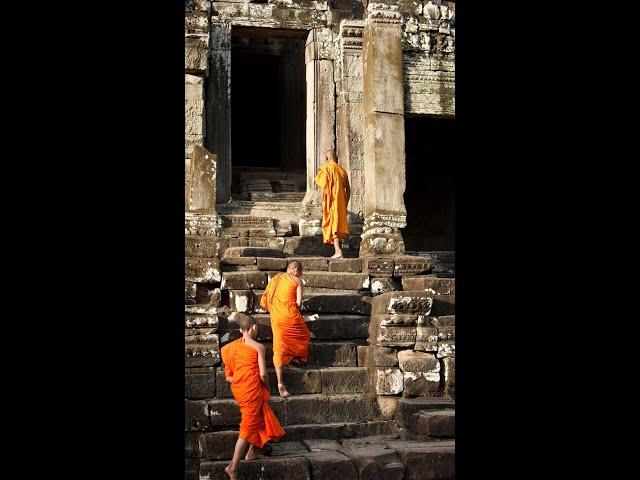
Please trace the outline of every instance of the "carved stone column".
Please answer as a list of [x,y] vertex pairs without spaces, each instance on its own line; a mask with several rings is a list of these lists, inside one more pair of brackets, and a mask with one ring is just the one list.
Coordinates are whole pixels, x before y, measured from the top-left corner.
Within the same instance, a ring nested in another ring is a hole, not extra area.
[[370,3],[367,8],[368,12],[363,35],[364,115],[364,139],[365,201],[365,220],[359,256],[400,254],[404,252],[404,243],[399,229],[406,226],[406,210],[403,198],[406,183],[405,178],[404,109],[403,92],[403,57],[401,33],[401,16],[396,5]]
[[333,39],[331,29],[314,29],[309,33],[305,48],[306,79],[307,97],[306,146],[307,168],[307,193],[302,203],[308,207],[318,207],[321,203],[321,198],[314,180],[318,169],[322,164],[326,150],[335,148],[335,96],[334,63],[329,54],[330,50],[327,46],[332,44]]
[[216,155],[218,164],[217,187],[217,203],[224,203],[229,199],[231,191],[231,103],[230,92],[231,70],[231,35],[230,24],[211,24],[209,60],[209,79],[207,87],[206,116],[206,148]]
[[336,139],[336,148],[338,157],[341,164],[348,172],[351,186],[351,197],[348,208],[350,228],[361,227],[364,219],[364,207],[365,189],[363,144],[364,140],[363,113],[363,65],[362,36],[365,22],[361,20],[342,20],[340,28],[340,39],[339,76],[337,80]]
[[194,148],[188,176],[188,186],[185,197],[185,235],[218,235],[219,219],[215,209],[216,201],[216,179],[217,167],[216,156],[197,144]]

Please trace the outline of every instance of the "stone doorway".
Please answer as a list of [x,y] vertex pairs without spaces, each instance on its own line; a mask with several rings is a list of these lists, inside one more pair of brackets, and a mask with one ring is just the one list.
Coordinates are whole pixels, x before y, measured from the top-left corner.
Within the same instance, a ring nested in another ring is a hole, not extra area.
[[422,115],[412,116],[406,115],[405,120],[406,184],[404,199],[407,212],[407,227],[402,231],[407,252],[434,251],[455,251],[455,123],[453,118],[434,117]]
[[231,27],[231,77],[230,84],[231,96],[231,198],[235,200],[266,201],[302,201],[306,191],[306,101],[305,43],[308,32],[304,30],[290,30],[244,27]]

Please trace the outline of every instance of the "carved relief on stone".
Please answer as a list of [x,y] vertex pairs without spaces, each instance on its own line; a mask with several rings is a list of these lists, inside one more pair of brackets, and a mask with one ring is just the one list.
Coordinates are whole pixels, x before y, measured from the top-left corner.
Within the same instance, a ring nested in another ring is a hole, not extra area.
[[368,15],[366,20],[372,20],[378,23],[399,23],[403,16],[400,14],[398,5],[391,5],[379,3],[369,3],[367,7]]

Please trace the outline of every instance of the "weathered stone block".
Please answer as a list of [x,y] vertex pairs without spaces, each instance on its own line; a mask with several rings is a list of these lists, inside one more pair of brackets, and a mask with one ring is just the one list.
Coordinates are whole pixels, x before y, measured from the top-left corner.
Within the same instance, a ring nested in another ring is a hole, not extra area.
[[210,424],[209,419],[209,413],[207,401],[197,400],[185,400],[185,431],[202,431],[209,427]]
[[433,295],[433,304],[432,309],[430,314],[436,317],[447,316],[451,316],[455,315],[455,295]]
[[439,368],[437,372],[404,372],[404,383],[403,396],[423,396],[427,397],[433,395],[439,390],[440,380]]
[[340,259],[329,259],[328,270],[332,272],[339,272],[358,273],[362,272],[362,258],[342,258]]
[[417,435],[431,437],[450,438],[455,437],[455,410],[450,410],[431,411],[420,411],[412,416],[412,431]]
[[185,367],[189,368],[196,367],[209,367],[219,365],[220,361],[220,355],[219,334],[213,334],[208,337],[206,342],[185,343]]
[[322,392],[326,394],[345,393],[356,393],[368,391],[368,376],[366,368],[352,367],[334,367],[320,370],[322,378]]
[[222,278],[220,270],[219,259],[215,257],[211,258],[195,257],[185,257],[185,278],[190,281],[210,284],[220,282]]
[[267,285],[268,281],[267,272],[256,272],[246,271],[244,272],[228,272],[223,275],[221,288],[225,289],[234,290],[259,289],[264,289]]
[[453,400],[445,398],[429,398],[419,397],[417,398],[399,398],[396,410],[396,419],[400,427],[405,428],[409,427],[411,424],[411,416],[415,413],[421,410],[433,410],[452,409],[456,406]]
[[225,380],[226,378],[223,366],[216,368],[216,392],[215,397],[220,398],[234,398],[231,390],[231,384]]
[[316,439],[305,439],[301,441],[306,446],[309,451],[313,453],[315,452],[336,451],[340,448],[340,444],[335,440],[331,439],[320,438]]
[[402,291],[398,292],[390,292],[379,295],[373,298],[372,303],[373,305],[372,314],[416,314],[429,315],[431,311],[433,302],[432,298],[424,292],[415,292]]
[[[352,480],[358,480],[358,474],[356,469],[350,458],[343,454],[336,451],[313,451],[305,456],[309,463],[312,479],[329,479]],[[339,448],[339,445],[335,440],[336,450]]]
[[455,326],[455,315],[447,315],[445,316],[435,317],[431,319],[431,324],[436,327],[450,327]]
[[212,432],[205,433],[200,436],[200,444],[203,458],[209,460],[230,460],[233,456],[235,446],[239,432],[236,430],[228,430],[224,431]]
[[216,307],[207,305],[197,304],[185,306],[185,328],[205,328],[212,329],[211,334],[215,332],[219,325],[219,320]]
[[360,394],[351,395],[347,394],[341,395],[334,395],[314,394],[310,395],[293,396],[286,399],[287,404],[286,413],[286,424],[322,423],[343,422],[363,422],[373,418],[373,404],[369,398]]
[[[237,428],[240,422],[241,416],[239,407],[234,399],[214,399],[209,402],[210,422],[212,426],[225,426]],[[284,399],[278,398],[272,398],[268,403],[281,423],[283,424],[284,417],[285,403]]]
[[238,247],[230,247],[226,249],[224,253],[224,257],[262,257],[283,258],[284,256],[282,251],[277,249],[257,247],[240,246]]
[[194,432],[185,432],[185,458],[198,458],[202,456],[202,453],[199,442],[199,438],[202,433],[196,431]]
[[192,12],[185,12],[185,34],[203,34],[208,32],[209,28],[208,20],[208,16],[207,12],[201,11],[196,11]]
[[288,263],[288,259],[280,258],[273,258],[259,257],[256,259],[258,270],[275,271],[285,271]]
[[382,326],[409,327],[416,325],[419,317],[417,314],[403,314],[399,313],[393,314],[385,313],[387,314],[376,314],[371,316],[371,325]]
[[199,304],[205,304],[214,307],[220,307],[222,304],[222,294],[220,288],[213,285],[207,284],[196,284],[196,302]]
[[446,357],[441,360],[443,365],[444,376],[445,386],[447,388],[455,387],[455,358],[451,357]]
[[381,418],[387,420],[392,420],[395,416],[395,414],[397,403],[400,397],[391,395],[386,396],[384,395],[379,395],[376,399],[380,413]]
[[303,311],[313,313],[331,313],[369,315],[371,312],[371,297],[364,296],[359,294],[347,295],[334,292],[329,292],[321,294],[305,291],[303,295]]
[[403,390],[403,382],[404,378],[401,370],[396,368],[391,368],[383,369],[377,368],[375,371],[375,387],[377,395],[395,395],[401,393]]
[[185,37],[185,70],[189,72],[198,73],[205,73],[207,66],[208,36],[205,35],[201,36]]
[[[322,393],[322,388],[321,374],[320,370],[306,369],[291,367],[285,367],[283,370],[283,380],[289,393],[293,395]],[[270,368],[268,372],[270,379],[271,394],[274,396],[279,396],[277,385],[277,378],[274,370]]]
[[236,312],[247,313],[251,313],[253,310],[253,304],[254,296],[252,290],[229,290],[229,304]]
[[400,368],[406,372],[439,372],[439,362],[435,355],[428,353],[412,351],[413,350],[400,350],[397,355]]
[[372,444],[370,445],[344,446],[338,451],[351,458],[358,472],[358,479],[402,480],[403,476],[403,467],[399,457],[396,455],[395,451],[382,445]]
[[422,326],[416,326],[416,343],[414,349],[419,351],[430,352],[437,352],[438,348],[438,330],[436,327]]
[[433,266],[426,258],[417,256],[399,256],[394,258],[394,277],[402,277],[410,275],[415,275],[427,272],[432,270]]
[[222,266],[251,266],[256,265],[257,261],[257,257],[222,257],[220,264]]
[[370,282],[367,274],[339,272],[310,272],[303,273],[302,281],[306,287],[327,288],[331,288],[347,290],[364,290],[369,289]]
[[380,277],[378,278],[372,278],[371,283],[370,289],[373,295],[376,295],[392,291],[402,290],[401,286],[397,280],[389,277]]
[[197,368],[187,369],[185,376],[185,398],[195,400],[213,398],[216,394],[216,380],[215,369],[211,367],[205,367],[203,368]]
[[437,354],[438,358],[451,357],[455,357],[455,326],[442,326],[438,328],[438,350]]
[[376,344],[380,346],[393,347],[413,348],[415,345],[417,335],[415,326],[411,327],[381,326],[376,337]]
[[219,255],[219,251],[220,241],[219,237],[198,235],[185,235],[185,257],[215,257]]
[[404,442],[399,441],[390,441],[386,444],[396,450],[402,461],[405,467],[405,479],[410,480],[442,480],[455,478],[455,446],[452,444],[445,445],[444,442]]
[[259,478],[262,480],[279,480],[290,479],[310,480],[309,465],[307,458],[302,457],[272,458],[261,461],[261,476],[251,478]]
[[296,259],[302,264],[303,268],[303,279],[307,272],[316,271],[325,272],[328,270],[329,260],[328,258],[318,257],[307,257],[297,258],[293,257],[290,259]]
[[403,289],[409,291],[416,291],[423,290],[433,294],[442,295],[455,295],[455,278],[440,278],[433,276],[419,276],[415,277],[403,276],[402,281]]
[[377,257],[364,257],[363,260],[363,272],[368,273],[372,277],[389,277],[393,276],[394,268],[394,262],[393,258]]
[[[210,479],[223,479],[228,476],[224,470],[229,464],[229,460],[221,460],[219,461],[206,461],[201,463],[199,473],[201,480]],[[252,479],[261,478],[261,462],[256,460],[257,461],[240,461],[238,465],[237,475],[239,479]]]
[[341,340],[350,339],[366,339],[368,335],[369,320],[368,317],[355,315],[329,315],[321,316],[318,320],[311,322],[307,322],[307,326],[312,334],[312,338],[319,340],[333,340],[337,339]]
[[195,458],[185,458],[185,480],[199,480],[199,459]]
[[330,367],[353,367],[357,366],[356,345],[351,342],[317,342],[314,344],[315,354],[315,359],[317,366],[321,368]]
[[196,283],[191,281],[185,281],[185,304],[190,305],[190,304],[194,304],[196,301]]

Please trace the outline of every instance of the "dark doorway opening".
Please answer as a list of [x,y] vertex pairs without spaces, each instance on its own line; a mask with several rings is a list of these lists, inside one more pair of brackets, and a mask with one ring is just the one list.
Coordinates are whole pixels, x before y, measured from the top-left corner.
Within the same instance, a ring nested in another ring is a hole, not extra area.
[[406,250],[415,252],[424,251],[455,251],[455,142],[454,119],[419,116],[406,116],[405,121],[406,183],[404,198],[407,214],[407,227],[402,231]]
[[231,137],[232,176],[231,193],[234,198],[249,200],[273,199],[274,194],[284,194],[303,197],[306,189],[306,87],[304,49],[307,31],[300,31],[237,27],[232,30],[231,67]]

